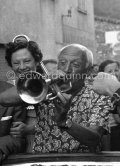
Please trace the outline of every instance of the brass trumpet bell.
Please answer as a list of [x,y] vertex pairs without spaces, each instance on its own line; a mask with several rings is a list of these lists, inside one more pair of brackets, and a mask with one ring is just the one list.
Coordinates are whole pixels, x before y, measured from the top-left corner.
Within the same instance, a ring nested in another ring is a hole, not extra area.
[[32,71],[24,74],[21,75],[23,76],[19,78],[17,82],[17,90],[19,95],[24,102],[31,104],[35,104],[40,102],[45,99],[46,96],[48,92],[48,89],[49,79],[47,79],[45,80],[43,76],[40,73]]
[[[19,95],[24,102],[31,104],[36,104],[44,100],[53,100],[57,98],[58,97],[64,105],[67,101],[66,99],[62,93],[66,92],[72,88],[71,81],[69,85],[71,85],[66,90],[62,91],[61,90],[57,83],[56,84],[57,80],[55,81],[54,81],[51,79],[49,79],[49,75],[47,70],[43,63],[44,62],[40,62],[40,65],[44,73],[44,75],[42,75],[38,72],[33,71],[22,74],[20,78],[18,79],[17,84],[17,90]],[[49,89],[51,93],[48,94],[48,93]]]

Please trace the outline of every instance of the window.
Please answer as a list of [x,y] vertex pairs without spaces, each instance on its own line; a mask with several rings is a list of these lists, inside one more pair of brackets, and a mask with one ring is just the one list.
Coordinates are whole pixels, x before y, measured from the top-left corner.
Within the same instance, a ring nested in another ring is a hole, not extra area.
[[84,13],[82,14],[87,14],[87,4],[86,0],[78,0],[78,11]]

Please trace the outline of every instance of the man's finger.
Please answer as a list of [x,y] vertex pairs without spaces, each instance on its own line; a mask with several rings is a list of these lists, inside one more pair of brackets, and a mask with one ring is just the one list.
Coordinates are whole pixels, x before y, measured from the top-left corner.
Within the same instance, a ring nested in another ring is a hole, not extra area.
[[16,127],[20,125],[22,123],[20,122],[14,122],[12,123],[14,128],[15,127]]

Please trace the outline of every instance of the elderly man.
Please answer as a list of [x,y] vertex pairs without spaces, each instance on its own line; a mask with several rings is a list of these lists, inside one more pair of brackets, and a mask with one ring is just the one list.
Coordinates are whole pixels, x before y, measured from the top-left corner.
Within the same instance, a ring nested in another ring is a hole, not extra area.
[[100,96],[94,93],[90,88],[90,86],[87,87],[85,83],[85,78],[87,75],[87,73],[91,67],[93,62],[93,56],[91,51],[85,47],[81,45],[77,44],[73,44],[66,46],[61,49],[58,55],[58,70],[62,70],[65,74],[65,83],[67,88],[69,81],[72,85],[72,88],[68,92],[72,96],[68,103],[64,105],[56,99],[52,102],[44,103],[44,101],[40,103],[36,112],[37,114],[37,123],[34,144],[33,148],[33,152],[47,153],[50,152],[85,152],[96,151],[99,146],[101,138],[105,130],[107,130],[108,115],[108,111],[110,108],[110,100],[105,100],[105,96]]

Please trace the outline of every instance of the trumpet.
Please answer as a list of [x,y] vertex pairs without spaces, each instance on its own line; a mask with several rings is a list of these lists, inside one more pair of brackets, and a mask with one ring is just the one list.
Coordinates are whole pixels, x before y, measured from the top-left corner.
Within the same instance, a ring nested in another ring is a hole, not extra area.
[[[64,93],[68,90],[64,91],[61,91],[60,87],[57,85],[57,81],[53,81],[53,80],[49,78],[49,74],[43,62],[40,62],[40,65],[44,73],[44,75],[38,72],[32,71],[25,73],[24,72],[24,77],[20,77],[17,82],[17,90],[19,95],[23,101],[29,104],[35,104],[39,103],[44,100],[53,100],[57,98],[58,97],[63,104],[66,104],[67,102],[67,100],[62,93]],[[70,90],[72,87],[71,82],[69,88]]]

